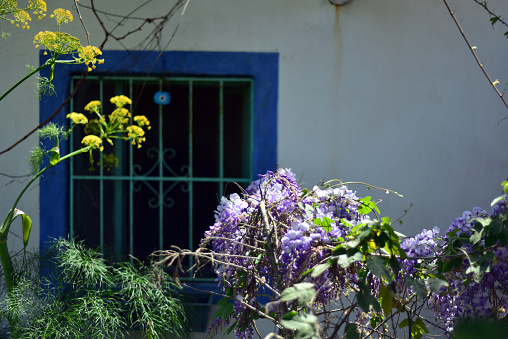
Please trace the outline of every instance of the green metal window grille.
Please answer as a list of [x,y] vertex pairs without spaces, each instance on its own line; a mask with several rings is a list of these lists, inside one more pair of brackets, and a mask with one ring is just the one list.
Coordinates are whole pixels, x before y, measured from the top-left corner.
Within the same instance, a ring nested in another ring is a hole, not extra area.
[[[82,239],[90,246],[100,248],[105,258],[120,261],[135,257],[143,260],[156,250],[176,246],[193,250],[198,246],[203,234],[214,221],[214,213],[221,196],[238,192],[252,180],[252,116],[253,80],[243,78],[147,77],[89,76],[79,89],[71,104],[71,111],[83,112],[83,108],[90,100],[100,100],[103,104],[103,114],[110,114],[114,108],[109,99],[116,95],[127,95],[134,101],[129,110],[135,115],[143,114],[150,120],[152,128],[146,135],[147,140],[140,149],[127,142],[117,141],[111,146],[105,142],[103,153],[94,153],[94,165],[90,166],[89,157],[84,155],[73,159],[70,168],[70,237]],[[172,98],[168,105],[154,103],[155,92],[168,92]],[[84,134],[82,127],[71,136],[71,148],[77,148]],[[73,78],[72,87],[79,79]]]

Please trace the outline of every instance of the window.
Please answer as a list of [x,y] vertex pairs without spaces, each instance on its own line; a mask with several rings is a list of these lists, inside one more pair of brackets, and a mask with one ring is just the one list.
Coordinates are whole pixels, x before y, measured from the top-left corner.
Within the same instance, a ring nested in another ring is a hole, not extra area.
[[[203,234],[214,221],[213,211],[222,195],[240,191],[238,185],[247,186],[252,179],[252,98],[253,80],[248,78],[156,77],[126,77],[90,76],[80,87],[71,103],[72,111],[80,112],[89,101],[100,99],[104,106],[103,114],[109,114],[114,108],[109,102],[109,97],[124,94],[134,99],[131,110],[134,115],[143,113],[150,121],[152,127],[142,148],[133,147],[130,143],[117,141],[113,146],[106,143],[104,152],[95,154],[95,164],[91,168],[88,156],[75,157],[70,161],[70,236],[82,239],[91,247],[99,247],[106,257],[119,261],[129,260],[129,254],[142,260],[158,249],[167,249],[172,245],[193,250],[198,247]],[[79,148],[84,128],[76,128],[71,141],[71,150]],[[171,99],[167,105],[154,103],[154,95],[161,92],[169,93]],[[107,166],[103,158],[113,155],[118,159],[119,166]],[[81,77],[73,77],[72,84],[77,83]]]
[[[40,244],[43,251],[53,237],[83,236],[91,245],[102,246],[106,253],[115,258],[124,258],[129,253],[141,258],[158,248],[167,248],[169,243],[186,248],[196,246],[203,232],[213,221],[213,213],[221,194],[234,192],[237,188],[227,182],[234,181],[244,184],[277,165],[277,121],[278,53],[204,52],[189,52],[137,53],[125,51],[104,51],[105,64],[90,74],[71,104],[80,112],[85,102],[99,98],[104,104],[112,95],[125,94],[139,100],[132,105],[135,113],[147,115],[153,126],[146,143],[141,149],[133,149],[126,143],[119,143],[105,153],[114,152],[122,165],[109,171],[95,164],[95,171],[89,172],[88,157],[75,158],[74,163],[63,163],[50,170],[40,181]],[[43,97],[40,104],[40,121],[47,119],[68,96],[75,80],[84,71],[81,66],[71,65],[65,66],[55,67],[54,82],[58,97]],[[167,106],[154,104],[153,93],[161,90],[169,92],[172,99]],[[67,126],[65,115],[72,109],[66,106],[53,121]],[[79,135],[74,135],[75,140],[59,145],[65,155],[72,145],[79,142]],[[49,70],[45,69],[41,75],[49,78]],[[212,199],[201,192],[214,192]],[[187,201],[186,207],[175,205],[182,201]],[[48,57],[40,53],[41,64]],[[111,198],[113,193],[120,198]],[[178,235],[172,231],[178,228]]]

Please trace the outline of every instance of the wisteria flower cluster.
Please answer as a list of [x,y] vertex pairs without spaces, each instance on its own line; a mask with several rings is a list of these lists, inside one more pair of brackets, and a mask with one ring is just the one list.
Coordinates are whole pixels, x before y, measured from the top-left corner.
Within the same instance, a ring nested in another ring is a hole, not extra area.
[[[258,297],[265,295],[275,298],[286,288],[301,281],[304,273],[322,260],[333,248],[332,243],[345,238],[350,227],[368,219],[366,215],[358,214],[359,200],[355,194],[344,185],[322,188],[316,187],[311,191],[303,191],[298,184],[293,173],[288,169],[280,169],[275,172],[269,172],[250,184],[243,195],[233,194],[228,198],[223,197],[215,215],[215,222],[205,234],[203,245],[209,245],[218,258],[215,268],[218,275],[217,280],[225,292],[235,296],[234,312],[233,316],[238,337],[250,337],[252,329],[245,314],[246,304],[256,308],[260,308]],[[319,299],[322,303],[336,295],[333,290],[344,287],[345,278],[330,271],[310,280],[322,286]],[[253,272],[260,272],[257,278]],[[343,224],[341,220],[347,221],[348,225]],[[331,282],[340,282],[340,286]]]
[[[493,201],[491,213],[477,207],[454,220],[443,236],[438,227],[427,229],[412,237],[406,237],[392,228],[392,221],[386,217],[381,218],[377,204],[368,197],[360,198],[344,184],[315,186],[312,190],[301,189],[290,169],[279,169],[259,176],[243,193],[223,197],[215,213],[215,222],[205,234],[199,252],[171,251],[166,254],[170,260],[188,255],[211,260],[217,275],[218,286],[223,292],[216,318],[209,329],[208,336],[214,335],[224,325],[235,331],[237,338],[252,338],[256,331],[255,320],[261,317],[271,320],[280,328],[276,338],[309,338],[346,336],[350,338],[379,336],[388,338],[403,337],[421,338],[431,327],[451,336],[457,321],[469,318],[504,318],[508,308],[508,197],[508,182],[503,183],[505,194]],[[420,315],[424,308],[431,309],[436,316],[432,319]]]

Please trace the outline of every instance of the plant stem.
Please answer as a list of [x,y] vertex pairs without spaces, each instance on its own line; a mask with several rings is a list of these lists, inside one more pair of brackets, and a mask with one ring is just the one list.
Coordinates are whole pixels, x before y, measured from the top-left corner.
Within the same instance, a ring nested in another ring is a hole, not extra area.
[[1,101],[11,92],[26,80],[44,68],[56,62],[56,60],[50,59],[36,69],[28,74],[23,78],[20,80],[13,86],[9,89],[0,97],[0,101]]
[[[47,170],[60,162],[78,154],[89,151],[91,147],[88,146],[68,154],[65,156],[60,158],[58,162],[53,165],[49,164],[37,173],[25,186],[18,196],[14,203],[12,208],[7,215],[7,216],[0,228],[0,259],[4,273],[8,296],[8,298],[14,298],[13,291],[16,284],[12,259],[8,249],[7,242],[8,233],[13,220],[14,212],[19,201],[26,191],[31,185],[34,182]],[[13,337],[16,338],[19,330],[18,326],[19,324],[19,317],[9,317],[8,319]]]

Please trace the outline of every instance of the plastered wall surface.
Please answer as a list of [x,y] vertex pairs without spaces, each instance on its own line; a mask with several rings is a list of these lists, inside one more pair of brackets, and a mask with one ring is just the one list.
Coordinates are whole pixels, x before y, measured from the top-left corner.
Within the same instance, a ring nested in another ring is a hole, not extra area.
[[[374,190],[367,191],[360,186],[350,186],[361,195],[369,194],[384,201],[379,205],[382,213],[395,219],[411,206],[399,231],[411,235],[422,229],[438,226],[444,231],[454,218],[477,205],[488,210],[491,199],[500,193],[500,183],[508,177],[507,133],[508,111],[492,89],[470,53],[451,17],[441,0],[355,0],[344,6],[333,6],[326,0],[190,0],[183,16],[177,11],[164,32],[160,45],[170,50],[195,51],[246,51],[279,53],[278,122],[278,166],[292,168],[307,188],[321,180],[338,178],[347,181],[360,181],[398,191],[404,198]],[[500,81],[499,89],[503,90],[508,82],[506,59],[508,44],[501,26],[492,28],[487,13],[471,0],[449,0],[450,4],[488,72]],[[5,149],[37,125],[39,118],[39,104],[34,91],[34,80],[29,80],[0,103],[0,149]],[[30,31],[22,31],[4,23],[0,26],[13,34],[8,40],[0,41],[1,82],[0,91],[4,91],[26,73],[25,64],[38,64],[38,52],[32,44],[33,36],[41,29],[54,29],[48,17],[44,22],[32,21]],[[10,152],[0,155],[0,211],[4,216],[27,178],[16,178],[29,172],[26,160],[36,138],[32,136]],[[39,192],[36,184],[20,202],[19,208],[32,216],[34,225],[29,247],[38,247]],[[119,14],[127,14],[140,3],[133,0],[100,1],[98,9]],[[82,6],[81,11],[93,44],[99,45],[103,38],[102,31],[89,10]],[[108,42],[105,49],[133,48],[149,33],[145,28],[120,43]],[[142,8],[136,16],[158,16],[170,5],[165,1],[154,1]],[[78,20],[63,28],[86,42],[86,35]],[[502,15],[508,15],[508,2],[490,0],[489,5]],[[48,3],[49,12],[58,7],[72,8],[72,1],[52,1]],[[118,19],[110,16],[104,23],[111,28]],[[12,231],[19,233],[20,225],[16,224]],[[89,1],[83,0],[79,4],[89,5]],[[119,31],[127,32],[128,24]],[[54,100],[66,99],[57,95]]]

